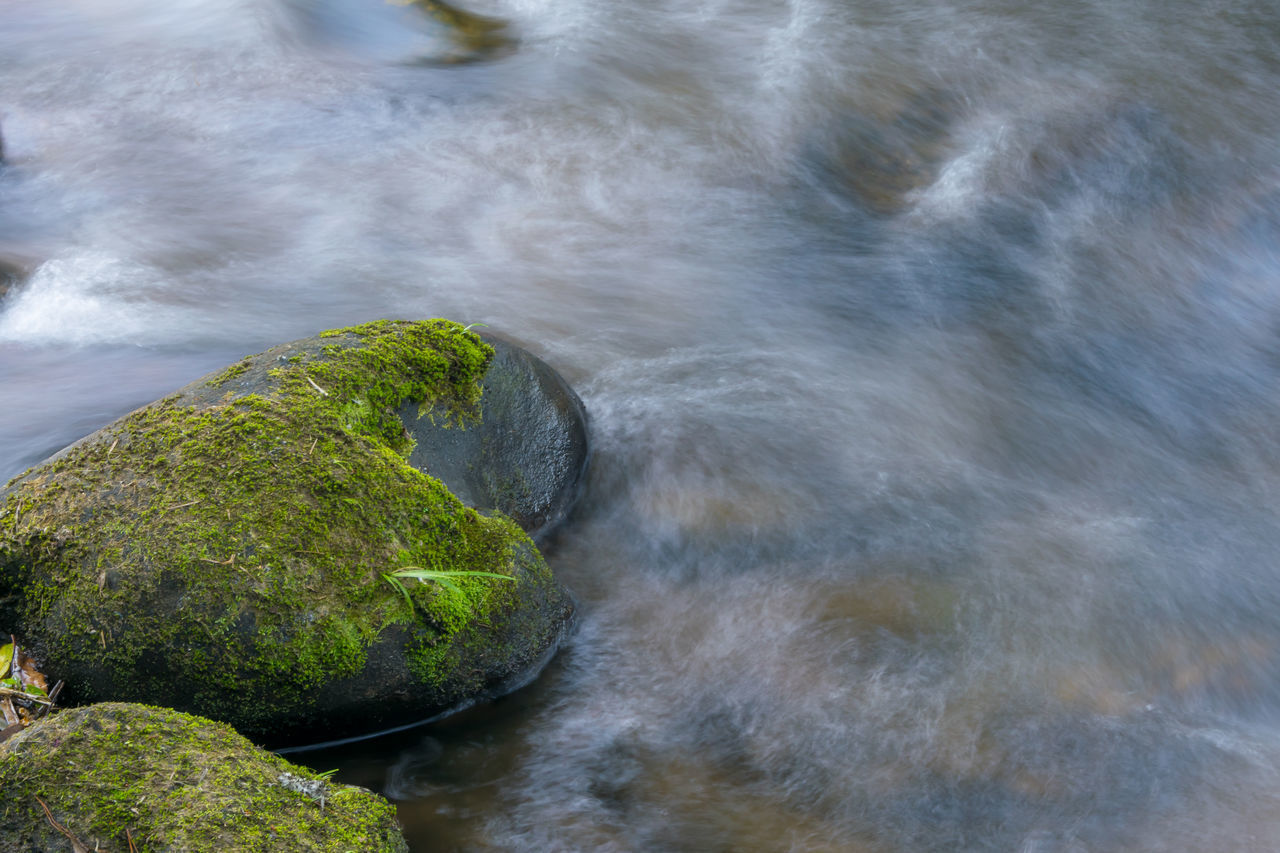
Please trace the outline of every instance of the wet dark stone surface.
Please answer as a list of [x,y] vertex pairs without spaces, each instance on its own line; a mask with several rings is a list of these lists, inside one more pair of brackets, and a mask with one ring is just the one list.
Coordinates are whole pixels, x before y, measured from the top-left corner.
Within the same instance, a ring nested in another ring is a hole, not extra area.
[[496,349],[495,357],[483,381],[482,423],[462,429],[442,426],[419,414],[417,404],[407,404],[398,412],[417,443],[409,458],[411,464],[443,481],[461,501],[482,510],[498,510],[511,517],[536,540],[541,540],[565,518],[577,498],[590,455],[585,412],[582,402],[561,376],[539,358],[496,334],[481,335]]

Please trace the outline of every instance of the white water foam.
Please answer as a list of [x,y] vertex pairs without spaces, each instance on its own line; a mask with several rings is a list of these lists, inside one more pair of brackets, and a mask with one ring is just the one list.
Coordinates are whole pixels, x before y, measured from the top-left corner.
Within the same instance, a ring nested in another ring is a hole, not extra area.
[[103,253],[86,252],[44,262],[36,269],[30,280],[12,299],[0,318],[0,342],[79,345],[109,343],[152,344],[183,336],[177,332],[189,318],[182,309],[162,304],[159,300],[164,294],[164,283],[153,270]]

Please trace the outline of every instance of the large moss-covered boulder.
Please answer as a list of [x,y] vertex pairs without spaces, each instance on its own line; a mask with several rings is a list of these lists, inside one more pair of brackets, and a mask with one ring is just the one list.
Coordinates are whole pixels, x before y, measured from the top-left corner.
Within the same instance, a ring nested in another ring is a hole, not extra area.
[[[466,431],[485,420],[482,387],[494,350],[476,335],[454,323],[382,321],[280,346],[196,382],[74,444],[0,489],[0,624],[13,625],[45,662],[50,676],[65,679],[70,701],[125,700],[165,705],[231,723],[254,739],[276,744],[354,735],[422,719],[505,690],[529,677],[553,650],[571,614],[571,604],[526,534],[509,518],[468,508],[440,482],[407,462],[415,446],[402,415]],[[412,567],[451,574],[436,582],[397,578],[391,573]]]
[[215,851],[400,853],[407,850],[390,803],[365,789],[334,783],[259,748],[226,725],[166,709],[123,703],[105,703],[60,712],[0,743],[0,849],[36,853],[62,853],[74,849],[72,838],[87,850],[211,853]]

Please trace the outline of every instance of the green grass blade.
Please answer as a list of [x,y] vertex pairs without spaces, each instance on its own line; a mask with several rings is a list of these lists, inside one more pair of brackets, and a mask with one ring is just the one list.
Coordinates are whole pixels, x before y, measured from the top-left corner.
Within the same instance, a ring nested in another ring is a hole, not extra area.
[[490,572],[481,571],[447,570],[434,570],[411,566],[402,568],[391,573],[394,577],[410,577],[422,580],[434,580],[441,581],[458,577],[479,576],[497,578],[507,580],[516,580],[511,576]]
[[[431,579],[438,583],[452,593],[465,599],[466,597],[462,589],[454,582],[444,577],[435,577]],[[420,582],[425,582],[425,580],[420,579]]]
[[415,608],[407,590],[398,578],[390,574],[383,573],[382,577],[402,594],[411,611]]

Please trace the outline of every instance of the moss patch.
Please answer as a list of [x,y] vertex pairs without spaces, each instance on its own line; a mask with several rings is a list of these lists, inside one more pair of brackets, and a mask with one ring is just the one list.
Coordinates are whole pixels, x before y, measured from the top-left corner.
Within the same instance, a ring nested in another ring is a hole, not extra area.
[[[486,517],[461,504],[443,485],[405,462],[413,444],[395,410],[407,401],[420,402],[424,415],[461,427],[479,417],[480,384],[493,352],[478,336],[449,321],[384,321],[324,333],[321,337],[254,356],[117,422],[8,484],[0,498],[0,603],[8,595],[20,629],[39,638],[49,661],[81,701],[123,699],[164,704],[234,723],[248,731],[269,730],[281,716],[307,707],[319,686],[361,673],[369,646],[391,625],[400,625],[411,640],[415,677],[439,685],[460,683],[442,662],[519,604],[520,587],[552,584],[549,573],[522,531],[505,516]],[[431,583],[408,582],[415,608],[381,578],[382,573],[408,565],[441,570],[475,570],[522,575],[522,584],[483,578],[459,578],[460,596]]]
[[219,372],[205,382],[211,387],[220,387],[233,379],[246,373],[251,367],[252,363],[251,359],[247,358],[239,362],[230,366]]
[[38,800],[43,800],[55,819],[91,849],[128,850],[130,837],[139,851],[324,851],[365,853],[406,850],[390,803],[366,790],[320,780],[315,773],[253,746],[228,726],[170,710],[117,702],[60,712],[0,745],[0,789],[6,793],[0,806],[0,836],[12,850],[67,850],[70,842],[50,825]]

